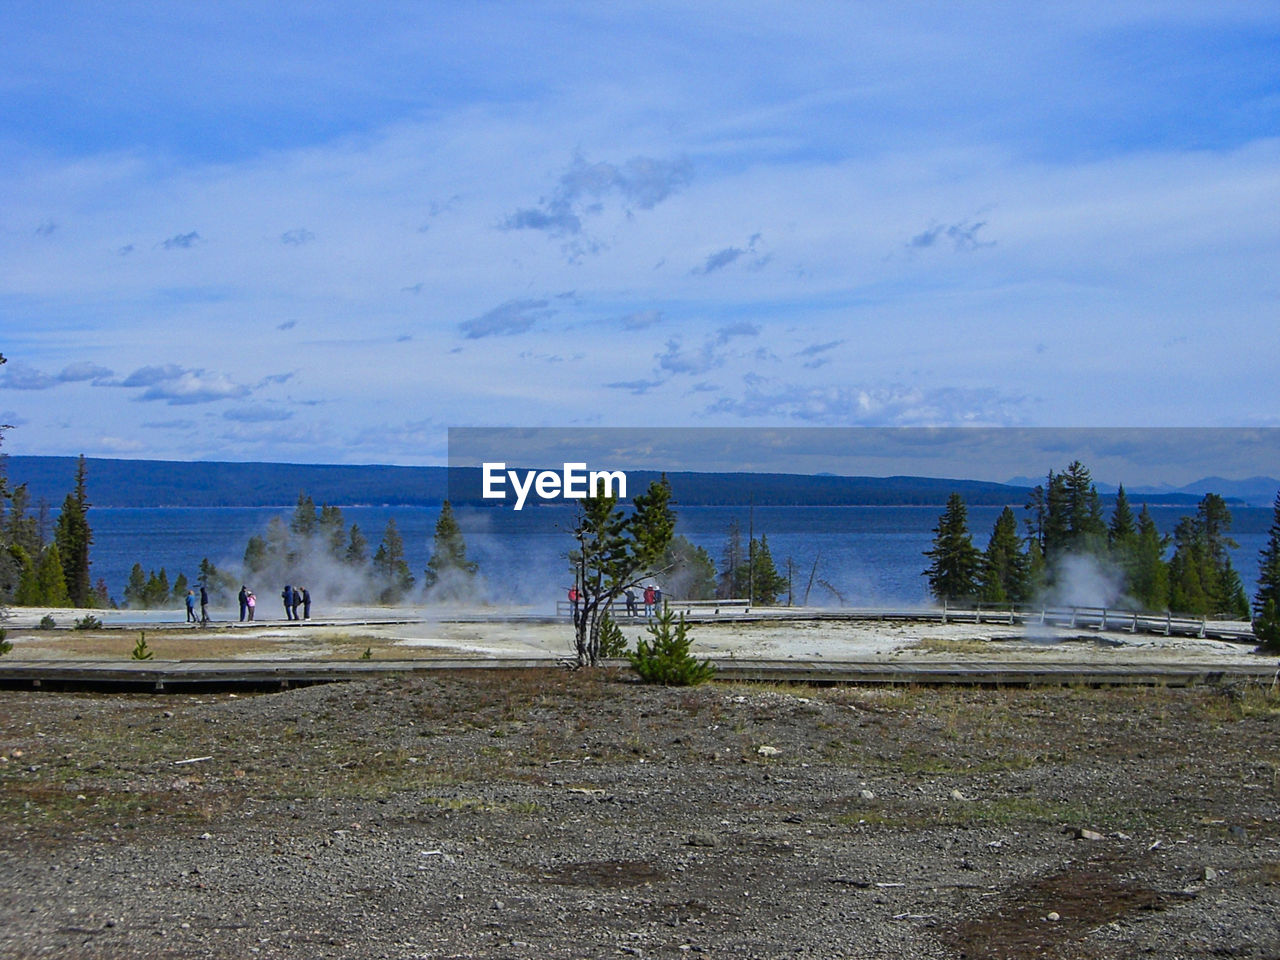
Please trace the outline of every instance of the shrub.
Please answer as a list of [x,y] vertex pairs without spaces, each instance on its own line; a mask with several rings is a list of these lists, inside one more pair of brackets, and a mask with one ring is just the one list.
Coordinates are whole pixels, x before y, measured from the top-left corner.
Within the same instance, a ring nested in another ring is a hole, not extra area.
[[102,623],[100,619],[91,614],[87,614],[83,618],[75,620],[74,629],[79,630],[90,630],[102,628]]
[[39,622],[39,628],[45,630],[55,629],[57,624],[55,618],[50,614],[45,614]]
[[671,686],[695,685],[711,678],[714,672],[714,666],[707,660],[699,661],[688,653],[691,642],[683,614],[677,619],[665,603],[661,611],[647,629],[653,638],[652,642],[639,637],[636,652],[627,654],[627,658],[643,681]]
[[0,656],[7,654],[12,650],[12,644],[6,640],[7,632],[4,628],[0,628]]

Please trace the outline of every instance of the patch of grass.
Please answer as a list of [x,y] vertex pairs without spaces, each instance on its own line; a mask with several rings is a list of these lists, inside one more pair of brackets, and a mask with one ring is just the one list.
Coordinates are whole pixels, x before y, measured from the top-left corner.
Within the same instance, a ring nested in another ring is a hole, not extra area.
[[990,641],[979,639],[965,639],[934,637],[923,637],[909,649],[930,653],[945,654],[985,654],[991,652],[992,646]]

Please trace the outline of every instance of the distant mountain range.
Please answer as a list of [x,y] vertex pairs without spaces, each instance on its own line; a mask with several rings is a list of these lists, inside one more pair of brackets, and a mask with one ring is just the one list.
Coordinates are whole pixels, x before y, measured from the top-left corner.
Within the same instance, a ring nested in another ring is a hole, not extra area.
[[[451,471],[443,466],[329,465],[131,460],[88,458],[87,465],[89,500],[97,507],[155,507],[292,506],[303,491],[318,504],[351,505],[433,505],[450,496],[456,503],[481,502],[479,469]],[[951,492],[959,492],[970,505],[1023,505],[1036,482],[1024,478],[1005,484],[971,480],[916,477],[846,477],[827,475],[677,472],[668,474],[677,503],[688,505],[943,505]],[[26,482],[34,504],[43,498],[56,508],[74,485],[76,457],[7,456],[4,460],[10,486]],[[1277,484],[1273,479],[1257,478],[1234,483],[1248,485],[1251,496],[1238,496],[1231,481],[1203,481],[1230,500],[1271,503]],[[1189,486],[1141,495],[1152,504],[1194,504],[1203,493]],[[639,493],[660,474],[651,471],[628,471],[629,495]],[[1263,498],[1251,495],[1269,485],[1272,492]]]

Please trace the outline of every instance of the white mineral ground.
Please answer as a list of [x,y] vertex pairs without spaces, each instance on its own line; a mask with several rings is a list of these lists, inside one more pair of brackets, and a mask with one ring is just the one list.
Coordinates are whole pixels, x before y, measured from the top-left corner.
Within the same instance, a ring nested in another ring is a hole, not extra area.
[[[144,629],[159,659],[353,659],[367,649],[377,660],[473,657],[560,659],[572,654],[572,631],[569,622],[530,618],[527,611],[488,608],[464,611],[355,607],[329,610],[309,621],[262,620],[239,624],[235,611],[210,609],[214,620],[206,627],[184,624],[184,611],[76,611],[64,609],[11,608],[3,625],[13,646],[9,660],[62,659],[118,659]],[[692,652],[698,657],[814,661],[918,660],[1095,662],[1099,663],[1259,661],[1253,644],[1110,630],[1015,625],[871,620],[806,619],[794,608],[777,620],[724,620],[691,624]],[[104,630],[66,629],[88,613],[103,621]],[[621,625],[630,644],[645,634],[643,620]],[[58,629],[39,629],[44,615],[53,616]]]

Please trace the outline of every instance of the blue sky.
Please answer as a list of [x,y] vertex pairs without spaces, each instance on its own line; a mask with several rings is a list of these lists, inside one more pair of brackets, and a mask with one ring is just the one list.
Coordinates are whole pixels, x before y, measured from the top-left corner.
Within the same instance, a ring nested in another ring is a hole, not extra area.
[[850,4],[760,3],[42,3],[6,2],[0,44],[0,312],[0,414],[8,453],[312,462],[444,463],[449,426],[1280,426],[1280,70],[1280,5],[1273,3]]

